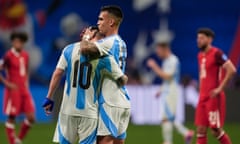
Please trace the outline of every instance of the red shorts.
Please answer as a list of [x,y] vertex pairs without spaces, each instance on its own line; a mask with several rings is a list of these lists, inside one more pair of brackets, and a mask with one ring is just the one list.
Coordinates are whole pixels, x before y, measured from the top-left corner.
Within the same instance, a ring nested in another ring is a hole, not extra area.
[[4,112],[6,115],[10,115],[17,116],[23,113],[34,113],[35,111],[35,107],[34,102],[29,90],[26,88],[19,88],[15,90],[13,90],[5,89],[4,102],[3,108]]
[[210,98],[206,101],[201,102],[201,100],[198,104],[196,109],[195,120],[195,124],[198,126],[204,126],[212,128],[219,128],[223,127],[225,118],[225,113],[226,108],[225,101],[225,96],[224,94],[220,94],[218,97],[214,98]]

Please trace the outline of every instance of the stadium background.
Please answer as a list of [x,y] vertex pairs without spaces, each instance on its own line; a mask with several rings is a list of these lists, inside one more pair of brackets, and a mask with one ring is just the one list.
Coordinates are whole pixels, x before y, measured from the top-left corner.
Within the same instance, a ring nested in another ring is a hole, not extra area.
[[[170,40],[173,52],[180,58],[181,64],[181,72],[182,76],[187,75],[197,80],[198,71],[196,58],[198,50],[196,46],[196,30],[200,27],[211,27],[216,33],[216,37],[214,43],[232,58],[238,69],[239,67],[238,63],[240,52],[240,1],[236,0],[231,0],[227,1],[221,0],[187,0],[183,1],[175,0],[130,0],[126,1],[98,0],[81,1],[75,0],[60,0],[60,3],[53,13],[47,17],[45,26],[41,27],[37,24],[36,13],[40,10],[45,10],[52,1],[28,0],[23,1],[27,6],[28,13],[31,17],[34,27],[35,44],[37,45],[39,51],[31,51],[34,56],[32,60],[31,89],[36,104],[37,112],[37,122],[42,124],[37,124],[27,140],[30,144],[32,140],[39,138],[38,134],[42,134],[42,138],[50,139],[54,128],[52,121],[53,117],[46,117],[41,108],[41,103],[47,92],[48,83],[62,49],[67,43],[77,41],[79,32],[84,27],[89,24],[96,24],[98,13],[101,6],[112,4],[116,4],[122,7],[125,17],[120,29],[120,34],[127,44],[128,48],[128,61],[127,72],[130,78],[130,85],[144,85],[159,84],[161,81],[151,73],[149,69],[145,66],[146,59],[150,57],[156,58],[154,51],[153,43],[161,39],[165,39]],[[240,117],[238,112],[240,99],[239,96],[239,76],[236,76],[228,91],[227,124],[227,130],[234,139],[237,140],[237,131],[240,127],[239,123]],[[159,143],[161,138],[160,133],[160,128],[157,126],[139,126],[131,125],[129,132],[129,139],[128,143],[144,143],[148,143],[147,139],[153,139],[150,143]],[[193,113],[193,109],[187,106],[186,108],[188,125],[192,127]],[[4,140],[3,127],[1,124],[0,141]],[[0,89],[0,98],[2,103],[3,86],[1,84]],[[1,112],[0,116],[0,121],[4,122],[5,118]],[[0,46],[0,55],[2,56],[5,50]],[[145,136],[148,131],[152,131],[152,135]],[[140,141],[134,141],[141,137],[147,137]],[[60,95],[62,88],[59,88],[57,94]],[[178,136],[175,140],[181,139]],[[148,104],[142,106],[148,107]],[[152,113],[147,110],[146,113]],[[158,60],[159,64],[162,62]],[[51,143],[46,141],[45,143]]]

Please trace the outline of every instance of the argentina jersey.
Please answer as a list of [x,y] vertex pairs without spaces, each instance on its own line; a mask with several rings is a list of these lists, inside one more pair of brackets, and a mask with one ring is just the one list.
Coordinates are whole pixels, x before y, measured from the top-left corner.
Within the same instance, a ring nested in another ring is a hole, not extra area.
[[64,70],[66,73],[66,79],[64,89],[64,93],[60,112],[61,111],[64,114],[75,116],[80,116],[92,118],[96,118],[97,120],[98,114],[98,101],[97,103],[99,88],[102,78],[106,75],[111,77],[111,79],[116,80],[122,76],[123,76],[121,69],[119,69],[117,64],[112,56],[107,56],[97,59],[91,60],[86,56],[80,54],[80,43],[75,43],[68,46],[64,49],[57,65],[57,68]]
[[[119,35],[113,35],[108,37],[107,37],[96,42],[95,43],[99,51],[101,56],[108,55],[112,55],[121,69],[123,73],[125,72],[127,53],[127,48],[125,43],[121,38]],[[120,88],[110,79],[106,78],[103,82],[100,97],[99,103],[106,103],[111,106],[119,107],[124,108],[130,108],[130,100],[126,87],[124,86]]]

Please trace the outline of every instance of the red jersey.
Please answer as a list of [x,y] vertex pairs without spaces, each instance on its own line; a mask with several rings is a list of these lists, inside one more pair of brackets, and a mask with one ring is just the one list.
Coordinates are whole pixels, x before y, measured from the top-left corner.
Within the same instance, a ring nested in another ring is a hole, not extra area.
[[7,81],[8,79],[11,83],[12,82],[20,87],[25,86],[26,83],[28,79],[28,75],[27,73],[28,69],[29,57],[27,52],[23,50],[20,53],[16,52],[13,48],[6,53],[3,60],[4,62],[3,64],[5,69],[7,70]]
[[222,79],[220,78],[222,78],[221,73],[222,75],[222,66],[228,59],[226,55],[219,49],[215,47],[211,47],[206,53],[204,52],[199,52],[198,57],[199,69],[200,87],[200,101],[204,101],[208,99],[209,97],[210,92],[214,89],[218,87]]

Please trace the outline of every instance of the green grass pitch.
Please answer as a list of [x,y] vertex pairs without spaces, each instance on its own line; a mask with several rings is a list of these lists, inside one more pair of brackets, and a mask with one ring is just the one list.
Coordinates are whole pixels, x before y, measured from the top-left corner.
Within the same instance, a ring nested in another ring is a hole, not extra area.
[[[161,130],[160,126],[151,126],[147,125],[143,126],[139,126],[133,125],[131,124],[128,129],[128,136],[126,142],[126,144],[160,144],[162,143]],[[55,128],[55,123],[51,123],[53,124],[36,124],[34,125],[26,139],[25,138],[24,144],[52,144],[51,139],[52,139]],[[238,144],[240,140],[240,124],[234,123],[226,123],[225,128],[226,132],[228,132],[232,140],[232,144]],[[0,144],[7,144],[5,132],[4,127],[4,123],[0,124]],[[184,144],[183,139],[175,130],[174,135],[174,144]],[[218,142],[209,134],[208,138],[209,142],[209,144],[218,144]],[[187,124],[187,126],[194,129],[193,125],[191,124]],[[195,144],[195,140],[194,138],[193,144]]]

